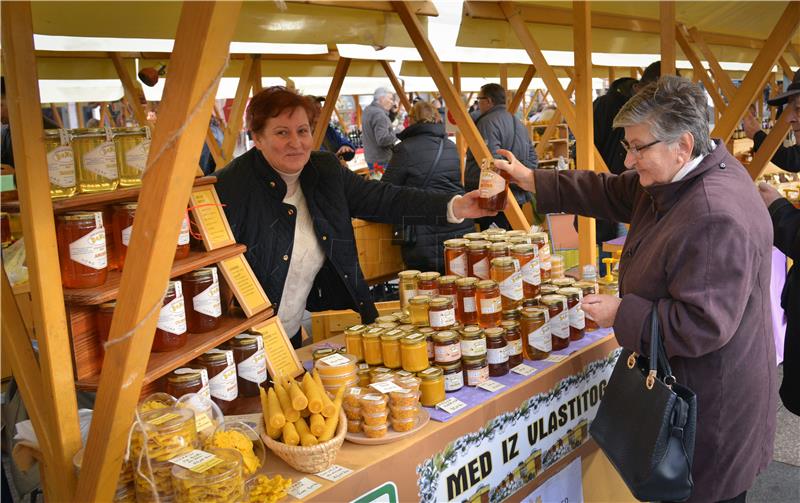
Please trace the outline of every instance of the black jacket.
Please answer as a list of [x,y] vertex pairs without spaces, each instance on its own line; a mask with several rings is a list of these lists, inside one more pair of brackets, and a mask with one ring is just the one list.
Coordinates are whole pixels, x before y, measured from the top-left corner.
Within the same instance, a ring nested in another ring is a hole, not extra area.
[[[789,147],[779,146],[771,160],[774,164],[785,171],[796,172],[800,172],[800,143]],[[754,151],[757,151],[767,136],[767,132],[759,131],[754,136]]]
[[620,142],[624,137],[624,128],[613,128],[613,120],[619,111],[628,99],[624,94],[610,90],[606,94],[597,98],[593,104],[594,143],[610,172],[617,175],[625,171],[624,161],[626,153]]
[[[410,126],[397,135],[401,142],[394,146],[391,160],[381,181],[396,185],[414,187],[450,194],[464,194],[459,166],[459,159],[456,147],[447,137],[444,124],[425,124],[421,123]],[[415,225],[416,242],[412,245],[404,245],[401,252],[407,268],[444,273],[443,250],[443,240],[458,237],[475,229],[472,220],[466,220],[460,224],[430,225]],[[427,184],[425,182],[435,160],[441,141],[443,148],[439,161]]]
[[[378,314],[359,265],[351,218],[357,218],[388,223],[399,223],[404,220],[414,224],[446,221],[446,207],[453,194],[437,194],[365,180],[342,167],[335,156],[328,152],[313,152],[302,172],[300,182],[314,225],[314,229],[326,255],[326,261],[315,280],[307,301],[307,310],[314,311],[333,309],[353,309],[360,314],[363,322],[372,322]],[[237,242],[247,246],[246,258],[277,312],[281,299],[292,253],[296,208],[282,202],[286,193],[286,185],[257,149],[253,148],[233,161],[217,173],[216,189]]]

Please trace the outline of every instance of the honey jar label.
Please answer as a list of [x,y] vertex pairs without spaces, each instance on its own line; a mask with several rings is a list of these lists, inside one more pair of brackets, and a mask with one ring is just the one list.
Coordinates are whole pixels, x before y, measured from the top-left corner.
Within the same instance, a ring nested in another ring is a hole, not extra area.
[[68,188],[76,186],[76,179],[74,159],[74,154],[71,147],[67,146],[59,146],[48,152],[47,157],[48,172],[50,183],[58,187]]
[[121,241],[124,246],[129,246],[130,238],[132,233],[132,229],[133,225],[127,227],[121,231]]
[[481,299],[480,304],[481,314],[490,314],[497,313],[502,311],[502,302],[500,297],[495,297],[493,298]]
[[245,380],[259,384],[267,380],[266,357],[263,347],[259,349],[252,355],[237,365],[238,376]]
[[569,309],[569,325],[574,328],[582,331],[585,327],[585,317],[584,313],[579,304],[578,304]]
[[467,386],[477,386],[483,382],[487,381],[489,377],[488,365],[477,369],[469,369],[466,371],[467,377]]
[[449,267],[453,274],[464,277],[467,276],[467,261],[466,254],[462,253],[457,256],[449,261]]
[[190,243],[190,225],[189,221],[188,216],[184,216],[182,222],[177,244],[180,246],[186,245]]
[[461,340],[461,349],[462,355],[467,356],[480,356],[485,355],[487,351],[486,342],[484,338],[473,340]]
[[434,351],[434,357],[437,364],[447,363],[459,360],[461,357],[461,349],[460,345],[456,343],[457,344],[449,344],[445,346],[435,346]]
[[104,142],[93,149],[85,153],[83,157],[83,167],[90,172],[108,180],[114,180],[118,179],[118,172],[116,158],[116,152],[114,142]]
[[149,139],[146,139],[126,151],[124,156],[126,165],[137,170],[143,174],[145,170],[151,142]]
[[468,313],[472,312],[476,312],[476,302],[475,297],[464,297],[462,305],[463,307],[463,312]]
[[192,298],[193,309],[202,314],[212,317],[218,317],[222,315],[219,287],[219,283],[215,280],[210,286]]
[[107,267],[107,254],[105,234],[101,219],[101,225],[97,227],[85,235],[70,244],[69,249],[70,259],[87,267],[99,270],[103,269]]
[[176,298],[171,301],[162,307],[160,311],[158,320],[157,327],[163,331],[179,335],[185,333],[187,329],[185,313],[184,297],[178,295],[176,286]]
[[512,341],[508,341],[508,345],[507,349],[508,355],[513,356],[517,355],[522,354],[522,340],[514,340]]
[[480,198],[487,199],[496,195],[504,191],[506,187],[506,181],[501,175],[490,169],[483,169],[481,172],[478,191]]
[[534,258],[523,266],[522,267],[522,274],[523,282],[534,285],[541,285],[541,273],[538,259]]
[[508,356],[507,347],[503,347],[501,348],[489,348],[487,351],[487,362],[493,365],[506,363],[508,360]]
[[459,371],[449,374],[445,374],[444,379],[445,387],[445,391],[448,392],[456,391],[464,387],[463,372]]
[[424,295],[431,297],[435,297],[438,296],[438,289],[434,288],[435,289],[418,289],[417,294],[421,296]]
[[523,297],[522,276],[520,272],[514,272],[500,283],[499,287],[501,292],[501,295],[516,301],[521,300]]
[[555,317],[550,320],[550,323],[552,334],[562,339],[569,339],[569,317],[568,313],[565,309]]
[[429,311],[430,326],[436,328],[453,326],[455,323],[455,313],[454,309],[445,309],[440,311]]
[[203,473],[209,469],[223,462],[224,460],[210,453],[196,449],[171,459],[170,462],[177,465],[197,473]]
[[236,367],[233,363],[232,351],[226,351],[229,357],[228,362],[228,366],[209,380],[210,393],[212,397],[222,400],[229,401],[235,400],[238,396],[238,391]]
[[474,276],[483,279],[489,279],[489,271],[490,267],[489,263],[488,258],[484,258],[478,262],[473,265],[473,272]]
[[552,340],[548,322],[536,330],[528,335],[528,344],[538,350],[544,352],[548,352],[552,351]]

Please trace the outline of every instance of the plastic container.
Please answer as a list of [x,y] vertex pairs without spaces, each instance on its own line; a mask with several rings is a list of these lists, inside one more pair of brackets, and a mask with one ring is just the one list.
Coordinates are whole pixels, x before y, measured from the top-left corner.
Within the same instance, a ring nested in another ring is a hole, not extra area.
[[389,413],[388,411],[379,412],[371,413],[364,412],[362,408],[362,426],[376,426],[386,424]]
[[362,415],[386,412],[388,400],[385,395],[378,393],[369,393],[359,397],[359,404],[361,408]]
[[348,433],[360,433],[362,430],[362,421],[359,419],[352,419],[348,417],[348,427],[347,429]]
[[200,473],[175,465],[171,472],[174,491],[175,503],[195,503],[201,501],[209,503],[229,503],[241,501],[244,494],[245,481],[243,471],[243,463],[241,454],[236,449],[211,449],[207,451],[223,461]]
[[362,424],[363,433],[366,437],[373,438],[380,438],[385,437],[388,431],[388,425],[385,423],[381,425],[372,426],[364,424]]
[[420,400],[421,392],[410,389],[404,389],[401,391],[393,391],[389,393],[389,403],[390,407],[403,407],[414,406],[418,404]]
[[416,418],[419,414],[420,409],[418,405],[409,406],[401,407],[399,406],[390,408],[390,414],[393,419],[403,419]]
[[419,422],[419,416],[407,418],[404,419],[394,418],[391,419],[391,426],[394,431],[399,432],[404,432],[409,431],[416,427]]
[[[152,461],[158,462],[166,461],[199,447],[199,442],[195,422],[195,412],[189,408],[170,407],[146,412],[140,415],[140,421],[134,423],[133,431],[131,435],[130,448],[133,462],[137,460],[144,450]],[[142,433],[142,427],[146,433],[147,437],[146,442]]]

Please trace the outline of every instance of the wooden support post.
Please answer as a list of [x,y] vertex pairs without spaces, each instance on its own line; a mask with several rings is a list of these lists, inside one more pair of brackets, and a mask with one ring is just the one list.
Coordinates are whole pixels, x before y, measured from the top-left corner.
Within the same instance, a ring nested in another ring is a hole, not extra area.
[[630,70],[630,76],[631,78],[638,79],[638,69],[635,67],[631,67]]
[[[47,404],[47,429],[38,431],[38,435],[48,435],[52,448],[51,456],[43,468],[46,484],[44,488],[47,501],[73,501],[75,478],[71,459],[81,445],[73,376],[72,357],[62,289],[52,203],[46,185],[48,178],[36,61],[34,53],[32,16],[30,2],[2,2],[0,6],[2,23],[2,50],[9,121],[13,129],[12,142],[16,165],[16,180],[19,197],[32,304],[32,315],[39,348],[39,366],[41,370],[41,394],[34,398],[42,404]],[[36,372],[36,368],[21,368],[18,361],[15,370]]]
[[[466,150],[467,146],[460,128],[456,134],[456,146],[459,157],[459,168],[461,176],[461,184],[464,185],[465,170]],[[460,62],[452,62],[452,82],[460,99],[462,95],[461,92],[461,69]],[[469,107],[472,96],[471,92],[464,106]]]
[[[492,155],[463,104],[459,95],[453,85],[447,77],[443,67],[433,48],[423,32],[422,26],[413,9],[407,1],[397,1],[392,4],[400,17],[410,37],[421,56],[429,73],[443,97],[451,114],[454,118],[476,160],[480,163],[484,159],[492,159]],[[514,229],[529,231],[530,226],[509,188],[508,190],[508,204],[504,212],[509,222]]]
[[[576,166],[580,169],[594,171],[594,148],[592,86],[591,35],[591,10],[589,2],[573,1],[573,8],[574,19],[573,34],[574,42],[575,76],[576,112],[578,117],[577,128],[573,131],[576,138]],[[591,264],[597,266],[597,253],[595,219],[579,216],[578,221],[579,245],[579,265]]]
[[[792,43],[788,43],[787,48],[788,52],[792,55],[795,61],[796,65],[800,66],[800,50]],[[791,78],[794,75],[792,74],[788,76]]]
[[800,21],[800,2],[788,2],[787,6],[750,69],[732,101],[720,118],[711,134],[712,137],[721,138],[723,142],[727,142],[741,120],[748,107],[756,95],[764,86],[773,67],[789,42]]
[[513,97],[507,108],[510,113],[514,114],[519,108],[524,98],[528,88],[532,80],[536,73],[536,67],[530,64],[524,75],[519,87]]
[[142,91],[139,85],[133,77],[127,71],[119,54],[111,51],[109,55],[122,84],[128,102],[133,112],[136,122],[141,126],[148,126],[146,110],[142,106],[140,99]]
[[502,86],[505,91],[506,97],[506,101],[509,102],[510,100],[510,92],[508,82],[508,65],[502,62],[499,66],[499,75],[501,88]]
[[611,84],[611,83],[616,80],[615,75],[615,67],[609,65],[608,70],[608,74],[609,88]]
[[334,106],[333,113],[336,116],[337,120],[342,127],[346,132],[347,129],[347,124],[340,112]]
[[358,129],[361,130],[362,128],[362,119],[363,109],[361,108],[359,96],[354,94],[354,100],[356,117],[356,121]]
[[173,256],[162,251],[174,248],[191,190],[217,87],[227,62],[229,44],[238,20],[241,2],[187,2],[182,5],[173,52],[169,62],[171,75],[167,82],[159,115],[159,124],[151,143],[147,170],[139,198],[136,221],[141,223],[134,227],[118,297],[121,301],[115,309],[94,409],[102,412],[95,417],[90,430],[75,501],[111,501],[116,486],[129,429],[139,395],[161,303],[168,280]]
[[778,61],[781,68],[785,76],[786,76],[791,80],[794,74],[787,60],[782,56],[781,56]]
[[395,90],[396,93],[399,98],[401,103],[407,112],[410,112],[411,108],[411,104],[400,81],[387,61],[380,60],[380,63]]
[[79,128],[85,128],[84,111],[83,103],[78,102],[77,104],[76,102],[77,119]]
[[675,2],[671,0],[660,0],[660,21],[661,75],[676,75],[676,62],[675,27],[676,26],[675,17]]
[[532,96],[527,106],[524,111],[524,115],[523,119],[526,120],[530,117],[531,111],[533,107],[536,103],[536,97],[540,90],[536,90]]
[[761,176],[775,153],[781,145],[789,132],[790,124],[783,116],[781,119],[776,120],[773,128],[762,143],[759,149],[753,156],[753,160],[747,168],[753,180]]
[[335,108],[343,82],[346,76],[351,60],[350,58],[340,58],[337,64],[331,84],[326,99],[325,104],[317,120],[314,131],[313,144],[316,151],[321,147],[332,113]]
[[214,171],[221,169],[228,163],[222,152],[221,147],[214,135],[211,129],[211,125],[209,123],[209,128],[207,129],[205,142],[209,149],[209,151],[215,163],[215,167]]
[[246,105],[252,84],[252,73],[255,60],[253,57],[245,57],[243,61],[240,75],[235,96],[231,107],[230,118],[228,126],[224,132],[224,137],[222,150],[223,156],[227,159],[232,159],[237,140],[242,127],[244,110]]
[[64,126],[62,118],[59,110],[55,103],[51,103],[50,106],[51,111],[53,116],[53,120],[58,124],[59,128],[64,128]]
[[252,78],[252,86],[253,96],[259,92],[263,89],[262,83],[261,62],[261,55],[256,54],[252,56],[253,60],[253,65],[251,74]]
[[675,28],[676,40],[687,58],[690,62],[693,68],[694,76],[698,77],[711,97],[717,110],[722,111],[726,110],[726,105],[719,93],[714,83],[710,78],[706,70],[690,45],[686,36],[678,27]]
[[[540,137],[539,142],[536,146],[537,155],[541,158],[544,154],[550,140],[555,134],[559,125],[562,122],[563,116],[559,110],[557,109],[548,124],[544,132]],[[572,94],[576,85],[576,80],[571,80],[566,91],[568,95]]]
[[704,39],[700,31],[693,27],[687,31],[685,26],[679,24],[679,30],[686,36],[688,32],[688,38],[691,38],[698,47],[709,65],[714,75],[716,83],[721,89],[729,103],[734,99],[736,89],[728,73],[723,70],[715,55]]

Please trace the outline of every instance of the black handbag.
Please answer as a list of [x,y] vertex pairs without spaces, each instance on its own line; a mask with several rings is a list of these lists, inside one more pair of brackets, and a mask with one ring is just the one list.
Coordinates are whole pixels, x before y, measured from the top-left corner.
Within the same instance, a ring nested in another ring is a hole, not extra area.
[[690,497],[694,485],[691,474],[696,428],[696,397],[693,391],[677,383],[672,373],[664,348],[657,311],[654,306],[651,316],[650,358],[647,358],[627,350],[623,350],[614,368],[595,417],[589,429],[591,435],[611,462],[633,495],[640,501],[684,501]]
[[[394,224],[392,230],[392,238],[391,242],[393,245],[406,246],[411,246],[416,244],[416,230],[415,225],[409,224]],[[427,187],[431,177],[439,162],[443,149],[445,139],[441,137],[436,157],[427,174],[422,186],[423,189]]]

